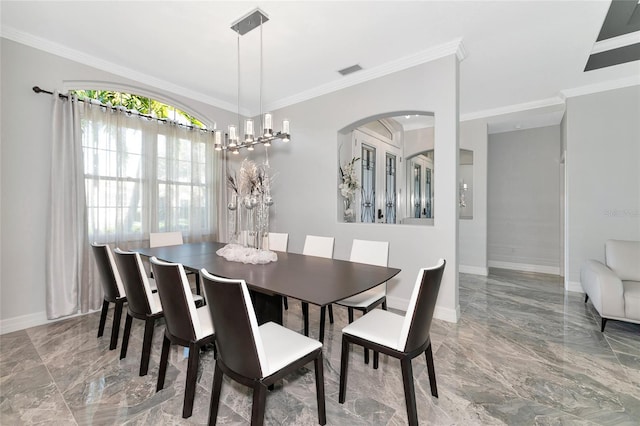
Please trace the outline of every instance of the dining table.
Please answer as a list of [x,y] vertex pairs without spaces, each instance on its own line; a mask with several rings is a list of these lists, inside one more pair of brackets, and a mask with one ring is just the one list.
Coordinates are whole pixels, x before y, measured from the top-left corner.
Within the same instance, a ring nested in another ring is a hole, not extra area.
[[[245,281],[250,291],[258,323],[262,324],[271,321],[283,325],[283,297],[288,297],[321,307],[325,307],[343,299],[366,291],[388,281],[399,273],[400,269],[286,252],[276,252],[278,261],[262,264],[254,264],[230,261],[215,253],[227,244],[216,242],[203,242],[169,246],[135,249],[143,256],[154,257],[167,262],[182,264],[185,270],[197,272],[204,269],[213,275],[229,279],[240,279]],[[320,331],[320,341],[324,336],[324,318],[321,318]],[[305,334],[308,334],[308,314],[305,320]]]

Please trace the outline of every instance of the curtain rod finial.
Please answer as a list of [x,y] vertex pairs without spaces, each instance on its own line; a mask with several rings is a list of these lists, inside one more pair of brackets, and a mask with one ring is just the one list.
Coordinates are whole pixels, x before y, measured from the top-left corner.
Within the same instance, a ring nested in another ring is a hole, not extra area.
[[36,93],[38,93],[42,92],[42,90],[39,86],[35,86],[31,89]]

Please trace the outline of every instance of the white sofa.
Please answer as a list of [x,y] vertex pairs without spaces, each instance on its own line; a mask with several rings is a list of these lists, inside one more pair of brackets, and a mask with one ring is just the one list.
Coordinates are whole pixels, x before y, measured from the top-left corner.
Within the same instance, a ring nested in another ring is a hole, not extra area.
[[587,260],[581,267],[581,284],[586,294],[585,303],[590,299],[602,318],[601,331],[604,331],[605,324],[608,319],[624,321],[640,324],[640,241],[607,240],[605,244],[605,261],[606,265],[596,260]]

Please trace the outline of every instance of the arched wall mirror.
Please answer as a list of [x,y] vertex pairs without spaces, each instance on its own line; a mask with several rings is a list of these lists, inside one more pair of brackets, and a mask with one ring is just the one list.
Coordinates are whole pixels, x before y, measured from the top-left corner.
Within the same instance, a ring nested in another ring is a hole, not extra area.
[[[403,111],[366,118],[346,127],[338,133],[338,207],[337,216],[339,222],[432,225],[436,212],[434,197],[436,186],[434,169],[435,161],[434,141],[435,117],[432,112]],[[461,219],[471,219],[473,215],[473,151],[460,150],[459,214]]]
[[[361,120],[346,127],[338,133],[338,165],[338,221],[345,222],[399,224],[412,222],[420,204],[420,214],[433,205],[433,158],[435,117],[432,112],[409,111],[401,111],[396,113],[384,114]],[[414,169],[408,171],[406,158],[411,158],[411,162],[417,164],[430,164],[430,172],[420,171],[416,181],[413,176]],[[432,152],[430,159],[419,154],[429,150]],[[422,221],[422,224],[432,224],[432,215],[430,220]],[[429,175],[430,188],[424,180]],[[421,215],[418,219],[428,219]]]

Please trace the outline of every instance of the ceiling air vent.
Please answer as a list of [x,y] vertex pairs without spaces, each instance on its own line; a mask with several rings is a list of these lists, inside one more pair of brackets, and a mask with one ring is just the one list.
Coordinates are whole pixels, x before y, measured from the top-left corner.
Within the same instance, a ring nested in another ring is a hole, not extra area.
[[356,64],[345,68],[338,71],[341,75],[345,76],[352,73],[362,70],[362,68],[360,65]]

